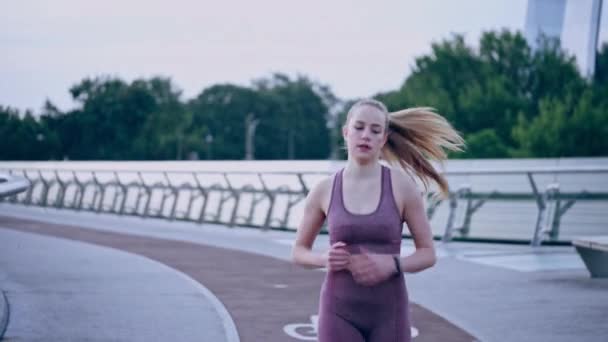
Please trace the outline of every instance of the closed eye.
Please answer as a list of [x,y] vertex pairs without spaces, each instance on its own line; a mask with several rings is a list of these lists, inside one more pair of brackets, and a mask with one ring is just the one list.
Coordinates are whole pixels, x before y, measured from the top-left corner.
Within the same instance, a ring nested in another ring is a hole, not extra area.
[[[382,128],[380,125],[376,124],[372,124],[370,125],[372,133],[377,134],[381,134],[382,132]],[[354,125],[354,129],[358,131],[365,129],[365,125],[359,122],[358,123]]]

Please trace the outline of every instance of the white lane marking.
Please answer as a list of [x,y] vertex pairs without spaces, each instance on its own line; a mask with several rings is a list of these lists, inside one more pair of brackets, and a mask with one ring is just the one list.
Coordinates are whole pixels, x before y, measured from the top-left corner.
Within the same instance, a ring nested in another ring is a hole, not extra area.
[[584,264],[577,255],[572,254],[554,255],[529,254],[527,255],[486,256],[475,257],[467,256],[459,256],[458,259],[496,267],[504,268],[521,272],[531,272],[555,270],[574,269],[585,269]]

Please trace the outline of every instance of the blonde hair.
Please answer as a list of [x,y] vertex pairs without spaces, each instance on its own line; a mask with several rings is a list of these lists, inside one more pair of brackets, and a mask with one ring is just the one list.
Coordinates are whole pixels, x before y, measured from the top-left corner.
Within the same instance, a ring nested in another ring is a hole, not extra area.
[[447,195],[450,191],[445,177],[436,171],[429,160],[435,160],[441,162],[448,158],[445,150],[462,151],[465,144],[463,139],[459,134],[444,117],[434,112],[432,108],[424,107],[410,108],[390,113],[387,108],[382,102],[372,99],[365,99],[357,102],[351,107],[347,115],[347,123],[353,111],[362,106],[370,106],[379,110],[386,115],[386,123],[387,141],[382,150],[382,157],[390,163],[397,164],[407,172],[412,171],[423,183],[427,191],[430,180],[434,181],[439,187],[443,195]]

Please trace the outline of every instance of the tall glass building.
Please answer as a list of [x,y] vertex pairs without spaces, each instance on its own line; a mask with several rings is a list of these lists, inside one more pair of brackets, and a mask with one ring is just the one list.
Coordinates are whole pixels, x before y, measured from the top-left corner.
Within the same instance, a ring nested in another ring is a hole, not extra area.
[[566,0],[528,0],[528,5],[526,17],[525,32],[526,39],[533,49],[538,48],[539,40],[543,35],[548,37],[561,39],[561,36],[563,28],[566,5]]
[[543,35],[547,37],[559,39],[562,47],[570,54],[575,56],[581,74],[588,78],[593,76],[598,45],[598,40],[603,0],[528,0],[528,4],[525,27],[525,34],[526,38],[533,49],[538,48],[539,39]]

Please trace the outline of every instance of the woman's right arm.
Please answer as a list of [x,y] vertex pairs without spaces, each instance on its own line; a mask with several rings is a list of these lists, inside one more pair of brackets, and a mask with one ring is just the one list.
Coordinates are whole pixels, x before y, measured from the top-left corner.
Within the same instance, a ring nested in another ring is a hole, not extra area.
[[315,239],[320,231],[326,216],[322,208],[322,204],[326,190],[329,186],[327,179],[318,183],[309,193],[306,198],[303,217],[298,227],[294,246],[292,250],[292,259],[294,263],[309,268],[316,268],[325,267],[328,261],[328,257],[326,253],[321,253],[312,251],[312,247]]

